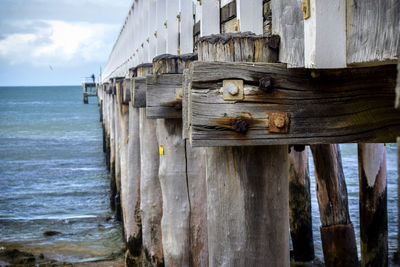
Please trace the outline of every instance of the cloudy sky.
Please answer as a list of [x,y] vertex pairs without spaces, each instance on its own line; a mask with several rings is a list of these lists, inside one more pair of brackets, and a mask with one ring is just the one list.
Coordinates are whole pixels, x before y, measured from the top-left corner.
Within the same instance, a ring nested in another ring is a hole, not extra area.
[[82,77],[89,76],[93,73],[98,76],[100,69],[105,63],[116,39],[123,21],[131,4],[131,0],[0,0],[0,86],[21,85],[79,85]]

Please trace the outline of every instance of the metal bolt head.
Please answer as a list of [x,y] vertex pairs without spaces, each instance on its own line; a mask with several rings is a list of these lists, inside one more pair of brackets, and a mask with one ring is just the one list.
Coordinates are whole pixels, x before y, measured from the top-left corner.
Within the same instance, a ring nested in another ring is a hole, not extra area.
[[235,96],[239,93],[239,89],[236,85],[232,84],[229,84],[227,88],[226,89],[230,95]]
[[259,88],[264,91],[267,92],[271,90],[272,84],[272,78],[267,76],[268,77],[264,77],[259,80]]
[[282,116],[277,116],[273,119],[275,120],[273,121],[275,126],[280,129],[284,128],[285,126],[285,118]]

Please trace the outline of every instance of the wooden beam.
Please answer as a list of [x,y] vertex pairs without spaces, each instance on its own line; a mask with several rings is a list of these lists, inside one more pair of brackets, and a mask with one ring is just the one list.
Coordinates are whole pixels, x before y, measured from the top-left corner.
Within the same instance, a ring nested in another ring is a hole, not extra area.
[[220,23],[221,25],[226,22],[229,21],[237,16],[236,5],[236,0],[234,0],[223,6],[221,2],[220,20]]
[[217,34],[220,33],[220,4],[219,0],[202,0],[201,3],[201,8],[200,31],[200,37],[205,36],[213,34]]
[[301,10],[301,2],[297,0],[271,0],[272,18],[272,33],[280,36],[279,61],[283,63],[287,63],[289,67],[304,67],[304,23],[303,14]]
[[249,31],[254,33],[258,35],[263,35],[263,0],[237,0],[237,17],[239,24],[239,32],[245,32]]
[[[315,72],[304,69],[287,69],[285,64],[255,63],[192,62],[190,69],[190,78],[191,84],[189,100],[190,139],[193,146],[220,146],[290,144],[342,143],[361,142],[394,142],[400,130],[400,112],[394,109],[393,104],[396,70],[395,65],[337,70],[326,70]],[[243,80],[243,98],[235,101],[224,100],[221,88],[224,80]],[[279,113],[276,122],[274,113]],[[275,126],[280,127],[282,131],[277,130]]]
[[346,0],[340,0],[333,2],[326,0],[309,0],[310,6],[309,10],[310,16],[304,20],[304,46],[305,68],[342,68],[346,67]]
[[124,79],[123,83],[122,84],[122,104],[127,105],[128,105],[131,100],[131,86],[132,82],[131,79]]
[[387,0],[383,1],[369,0],[358,1],[356,0],[349,0],[347,3],[347,64],[386,64],[389,62],[393,63],[398,57],[398,49],[400,44],[399,40],[400,24],[400,6],[398,0]]
[[146,94],[146,102],[147,118],[182,118],[182,98],[175,94],[178,90],[178,94],[182,87],[182,74],[164,74],[159,76],[157,76],[155,80],[151,75],[146,78],[147,89]]
[[147,88],[146,84],[146,80],[145,76],[140,78],[134,78],[132,79],[131,102],[134,107],[138,108],[142,108],[146,107],[146,88]]
[[[400,43],[399,45],[398,52],[399,60],[398,58],[397,69],[397,79],[396,92],[395,107],[398,109],[400,109]],[[400,42],[400,33],[399,35],[399,44]]]

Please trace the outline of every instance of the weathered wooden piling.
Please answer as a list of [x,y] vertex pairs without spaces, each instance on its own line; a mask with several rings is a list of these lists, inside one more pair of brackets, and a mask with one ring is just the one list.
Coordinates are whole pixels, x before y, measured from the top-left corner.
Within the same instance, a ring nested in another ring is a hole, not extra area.
[[289,155],[289,208],[290,230],[293,248],[294,260],[300,262],[305,262],[313,260],[315,256],[314,251],[314,247],[312,227],[311,193],[310,192],[310,180],[308,166],[308,154],[305,146],[292,146]]
[[359,185],[360,199],[359,205],[360,209],[360,232],[361,254],[361,266],[388,266],[388,229],[387,206],[387,182],[386,159],[386,147],[382,144],[358,144]]
[[116,154],[115,149],[115,136],[116,132],[115,129],[115,122],[114,115],[115,117],[114,106],[114,93],[113,95],[114,89],[114,83],[112,87],[112,93],[111,91],[109,102],[110,136],[110,199],[111,209],[116,210],[116,200],[118,190],[117,189],[117,185],[115,171]]
[[320,231],[325,263],[326,266],[357,266],[358,262],[357,249],[354,230],[350,218],[348,208],[348,201],[346,184],[343,171],[339,145],[311,145],[315,169],[316,187],[317,197],[319,206],[321,225]]

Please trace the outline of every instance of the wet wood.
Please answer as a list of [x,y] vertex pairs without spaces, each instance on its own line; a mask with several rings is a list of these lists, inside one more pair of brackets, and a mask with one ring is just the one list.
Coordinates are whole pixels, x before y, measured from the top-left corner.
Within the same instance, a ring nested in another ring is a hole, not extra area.
[[271,0],[272,18],[272,33],[279,35],[281,39],[279,50],[279,61],[283,63],[287,63],[289,67],[304,67],[304,23],[303,14],[301,8],[301,1],[295,0]]
[[310,146],[313,156],[315,169],[316,187],[317,197],[319,206],[321,225],[320,231],[321,231],[322,246],[324,255],[324,259],[326,266],[354,266],[358,265],[357,252],[354,230],[350,218],[348,208],[348,201],[346,184],[343,171],[339,145],[314,145]]
[[397,53],[399,44],[400,20],[400,6],[397,0],[387,0],[383,1],[369,0],[359,1],[355,0],[347,1],[347,64],[380,64],[397,59]]
[[115,201],[118,192],[117,188],[117,184],[115,174],[115,159],[116,161],[115,154],[116,154],[115,149],[115,126],[114,113],[115,115],[114,108],[115,103],[114,100],[114,96],[110,94],[109,112],[110,130],[109,128],[110,136],[110,201],[111,207],[114,211],[115,210],[117,209]]
[[[364,142],[394,142],[400,129],[400,113],[394,109],[393,104],[396,75],[396,65],[391,65],[375,67],[331,70],[323,70],[316,72],[304,69],[287,69],[285,64],[254,63],[199,62],[192,62],[190,69],[191,84],[188,103],[191,145],[198,146],[255,145],[337,143]],[[222,81],[231,79],[244,81],[244,100],[228,101],[223,100]],[[288,132],[280,134],[272,133],[267,115],[276,112],[288,115],[290,119]],[[237,121],[244,121],[244,130],[235,126]]]
[[207,191],[208,213],[208,237],[210,266],[289,266],[289,240],[288,231],[289,227],[288,198],[288,146],[270,146],[268,147],[229,147],[207,148]]
[[147,116],[152,119],[159,118],[182,118],[182,98],[176,96],[177,89],[180,91],[182,87],[182,74],[164,74],[156,77],[148,76],[146,79],[146,84],[147,88],[146,95],[146,104]]
[[189,197],[190,209],[190,216],[189,220],[190,224],[190,266],[207,267],[209,258],[208,249],[207,213],[207,199],[206,176],[206,148],[192,148],[187,141],[185,141],[186,159],[186,173]]
[[140,171],[141,175],[140,186],[140,206],[142,218],[142,234],[144,257],[145,255],[144,262],[147,262],[151,266],[163,266],[163,252],[161,227],[162,209],[163,205],[161,188],[158,174],[159,168],[159,149],[156,132],[156,120],[150,120],[146,118],[146,109],[140,109]]
[[190,256],[190,231],[189,226],[190,208],[188,188],[186,173],[185,148],[185,141],[181,138],[182,132],[182,124],[180,119],[159,119],[157,122],[157,135],[159,146],[163,145],[163,153],[160,153],[159,168],[159,176],[163,200],[163,215],[161,223],[164,260],[166,266],[189,266]]
[[184,139],[188,139],[189,133],[189,122],[188,115],[189,117],[188,105],[188,101],[189,81],[189,70],[185,69],[183,73],[182,92],[183,92],[182,109],[182,119],[183,125],[182,138]]
[[313,260],[315,256],[314,253],[314,248],[312,226],[311,193],[310,195],[310,180],[308,168],[308,155],[306,147],[301,147],[304,151],[296,151],[295,149],[302,150],[292,146],[289,156],[289,208],[290,230],[293,248],[294,260],[297,262],[305,262]]
[[358,144],[358,151],[359,180],[360,204],[360,232],[361,254],[361,266],[388,266],[388,238],[387,191],[386,147],[382,144]]

